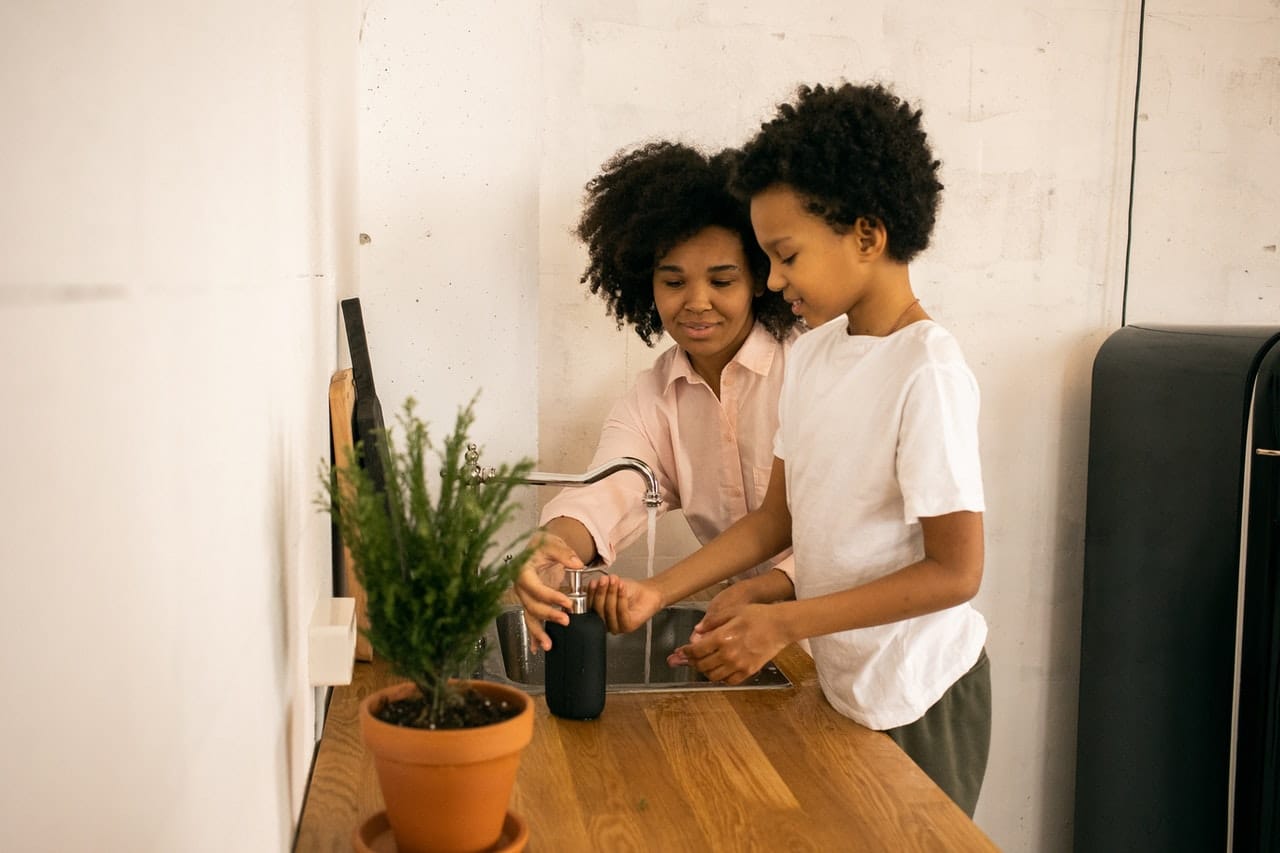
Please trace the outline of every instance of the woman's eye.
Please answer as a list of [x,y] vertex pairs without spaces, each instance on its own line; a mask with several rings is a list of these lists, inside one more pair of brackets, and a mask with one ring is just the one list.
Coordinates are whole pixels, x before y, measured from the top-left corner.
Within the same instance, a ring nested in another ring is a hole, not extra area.
[[730,286],[735,283],[734,280],[717,280],[713,279],[712,282],[713,286],[717,287],[722,288]]
[[683,286],[684,282],[680,280],[668,280],[663,282],[664,286],[671,288],[677,288]]
[[792,254],[785,258],[781,259],[781,264],[788,266],[792,265],[794,261],[798,254],[798,252]]

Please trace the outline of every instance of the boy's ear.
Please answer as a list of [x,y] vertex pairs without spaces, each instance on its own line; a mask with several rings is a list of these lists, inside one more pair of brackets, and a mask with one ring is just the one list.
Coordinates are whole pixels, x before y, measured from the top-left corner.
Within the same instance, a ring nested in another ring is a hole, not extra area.
[[859,253],[869,258],[882,254],[887,246],[887,232],[882,222],[877,217],[858,217],[853,226],[853,235]]

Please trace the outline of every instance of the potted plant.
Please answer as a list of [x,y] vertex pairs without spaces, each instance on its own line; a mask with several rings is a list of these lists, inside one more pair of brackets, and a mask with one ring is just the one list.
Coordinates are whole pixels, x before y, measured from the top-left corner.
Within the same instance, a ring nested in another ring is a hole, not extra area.
[[[527,532],[505,549],[495,549],[495,539],[520,507],[511,497],[517,478],[532,470],[531,460],[499,467],[495,476],[481,486],[463,465],[475,401],[459,411],[453,433],[437,449],[409,399],[398,419],[404,437],[396,440],[391,429],[375,431],[372,447],[359,443],[348,466],[322,471],[322,504],[333,514],[367,596],[368,638],[375,655],[408,681],[376,692],[361,702],[361,735],[374,756],[388,821],[399,851],[484,851],[501,840],[521,752],[531,739],[534,707],[529,695],[513,687],[465,678],[477,665],[482,635],[501,610],[503,596],[529,555]],[[380,487],[361,459],[376,452],[384,487]],[[427,456],[439,459],[438,477],[428,481]]]

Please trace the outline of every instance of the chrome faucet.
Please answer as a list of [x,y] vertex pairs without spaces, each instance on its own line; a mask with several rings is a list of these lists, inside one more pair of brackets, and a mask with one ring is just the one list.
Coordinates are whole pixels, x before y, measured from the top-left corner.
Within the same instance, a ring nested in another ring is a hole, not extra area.
[[[648,464],[636,457],[624,456],[609,460],[597,467],[581,474],[564,474],[534,471],[514,480],[518,482],[531,485],[581,486],[593,483],[620,471],[631,470],[640,474],[646,480],[646,491],[643,500],[646,507],[654,508],[662,504],[657,478]],[[496,477],[496,468],[483,466],[478,465],[479,453],[477,445],[469,443],[464,457],[474,482],[482,483]]]

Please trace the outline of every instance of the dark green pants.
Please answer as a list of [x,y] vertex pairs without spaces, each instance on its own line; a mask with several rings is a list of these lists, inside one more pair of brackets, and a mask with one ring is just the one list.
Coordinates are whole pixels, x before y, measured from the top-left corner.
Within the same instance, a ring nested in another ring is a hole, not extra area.
[[986,769],[989,750],[992,718],[990,664],[985,648],[973,667],[952,685],[942,697],[917,722],[885,731],[949,797],[971,818],[974,814]]

